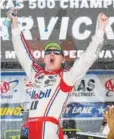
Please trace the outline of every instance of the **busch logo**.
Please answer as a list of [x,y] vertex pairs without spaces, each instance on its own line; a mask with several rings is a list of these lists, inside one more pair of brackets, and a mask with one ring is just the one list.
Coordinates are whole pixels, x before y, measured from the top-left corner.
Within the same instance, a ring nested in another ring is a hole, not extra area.
[[38,99],[47,98],[50,96],[51,90],[52,89],[47,89],[45,92],[41,91],[40,92],[40,93],[38,97]]

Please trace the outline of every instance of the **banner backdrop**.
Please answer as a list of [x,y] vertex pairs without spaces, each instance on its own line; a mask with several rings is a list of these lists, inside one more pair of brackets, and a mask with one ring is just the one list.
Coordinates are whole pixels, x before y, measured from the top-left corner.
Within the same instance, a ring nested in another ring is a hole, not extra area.
[[12,103],[21,103],[25,102],[30,101],[30,99],[34,96],[34,92],[33,88],[31,88],[30,84],[28,87],[29,80],[28,82],[27,78],[24,73],[22,75],[18,73],[19,74],[15,73],[9,73],[8,77],[7,74],[8,73],[4,73],[3,77],[2,75],[1,83],[0,87],[1,91],[0,98],[1,96],[1,102],[2,104],[7,103],[11,104]]
[[[83,102],[112,102],[114,99],[114,75],[112,74],[108,74],[108,76],[106,72],[106,75],[104,71],[104,74],[99,74],[100,72],[96,72],[96,74],[88,74],[74,87],[73,92],[71,95],[69,102],[71,101],[72,102],[74,101],[82,103]],[[102,72],[103,73],[103,70]]]
[[76,58],[80,57],[80,54],[86,49],[88,45],[91,40],[91,37],[95,34],[97,27],[97,17],[100,12],[104,12],[109,18],[109,23],[105,31],[105,38],[104,47],[102,51],[100,52],[98,61],[90,68],[99,69],[99,68],[106,69],[113,69],[114,65],[114,8],[114,0],[88,0],[90,1],[82,0],[72,0],[74,1],[64,0],[59,1],[51,0],[30,0],[26,1],[22,0],[3,0],[1,3],[1,18],[0,22],[1,26],[1,42],[2,46],[1,53],[1,62],[2,60],[1,66],[3,70],[12,70],[10,69],[17,70],[15,69],[21,70],[21,67],[18,62],[12,45],[11,38],[11,33],[10,28],[8,28],[3,24],[6,17],[6,13],[10,7],[15,6],[15,2],[21,1],[20,6],[17,6],[18,10],[18,19],[20,30],[23,31],[24,35],[26,39],[29,43],[34,56],[38,61],[42,62],[44,56],[43,49],[45,44],[50,41],[55,41],[61,44],[64,50],[66,62],[71,62],[65,66],[70,67],[72,63]]

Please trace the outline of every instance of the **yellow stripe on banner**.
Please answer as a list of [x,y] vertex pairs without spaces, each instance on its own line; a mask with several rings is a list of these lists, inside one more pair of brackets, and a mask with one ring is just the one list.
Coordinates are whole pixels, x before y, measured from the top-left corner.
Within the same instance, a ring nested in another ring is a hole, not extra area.
[[6,130],[4,133],[4,139],[8,139],[7,136],[7,134],[13,132],[14,133],[15,132],[19,134],[15,135],[11,135],[10,138],[11,139],[20,139],[20,130]]
[[78,129],[63,129],[63,131],[68,132],[68,131],[73,132],[73,131],[77,132],[81,132],[81,130],[77,128]]

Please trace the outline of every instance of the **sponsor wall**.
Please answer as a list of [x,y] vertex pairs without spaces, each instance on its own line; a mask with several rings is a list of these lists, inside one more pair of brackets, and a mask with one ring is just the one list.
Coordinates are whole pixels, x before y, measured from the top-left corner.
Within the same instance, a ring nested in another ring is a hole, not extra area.
[[[103,112],[107,105],[112,104],[114,104],[114,72],[112,71],[103,71],[105,72],[99,71],[89,71],[82,80],[78,83],[76,85],[73,90],[73,92],[70,97],[68,101],[67,107],[62,115],[62,121],[71,119],[75,120],[76,124],[76,128],[80,129],[82,131],[89,131],[98,132],[100,129]],[[28,113],[27,109],[29,108],[29,104],[32,98],[33,99],[37,99],[38,95],[37,97],[35,90],[31,87],[31,82],[29,82],[24,72],[2,72],[2,78],[0,86],[1,93],[0,96],[1,99],[0,118],[2,125],[1,130],[2,128],[2,137],[9,136],[19,136],[20,132],[20,127],[23,122],[24,122],[28,115]],[[25,111],[23,112],[22,106],[24,106]],[[89,124],[89,121],[91,121],[91,124]],[[91,125],[95,124],[94,127]],[[12,138],[14,137],[9,137]]]
[[91,72],[88,72],[82,80],[74,87],[73,92],[70,97],[68,101],[67,107],[64,112],[62,120],[68,121],[72,120],[71,119],[75,121],[75,127],[79,129],[84,132],[89,132],[87,131],[96,132],[100,132],[101,124],[103,117],[103,113],[105,109],[106,109],[108,105],[114,105],[114,72],[112,71],[95,71]]

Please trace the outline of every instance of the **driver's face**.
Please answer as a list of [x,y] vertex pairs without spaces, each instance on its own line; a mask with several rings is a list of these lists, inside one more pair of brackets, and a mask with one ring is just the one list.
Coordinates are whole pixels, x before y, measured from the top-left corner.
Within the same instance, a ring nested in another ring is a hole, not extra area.
[[53,48],[49,49],[48,49],[47,53],[45,52],[44,60],[45,66],[45,70],[48,71],[52,71],[60,69],[61,67],[63,57],[61,53],[59,52],[60,50],[57,51],[57,49]]

